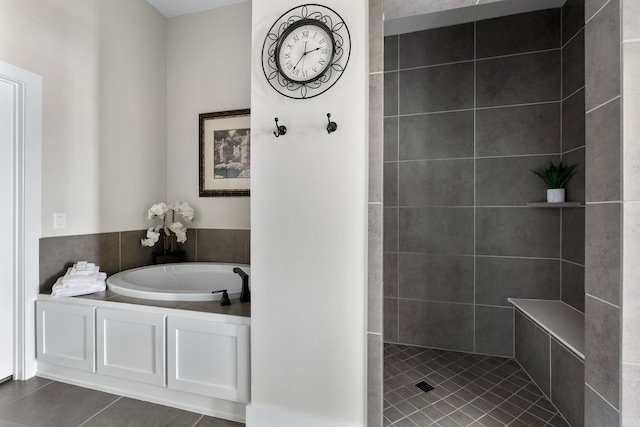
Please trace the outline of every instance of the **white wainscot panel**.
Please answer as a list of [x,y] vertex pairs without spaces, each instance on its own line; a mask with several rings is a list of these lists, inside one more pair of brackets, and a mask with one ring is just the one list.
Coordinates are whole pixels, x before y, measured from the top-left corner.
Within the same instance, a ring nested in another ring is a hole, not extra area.
[[39,361],[45,362],[91,372],[95,371],[94,323],[95,319],[95,307],[37,301],[36,305],[37,319],[37,357]]
[[167,322],[168,348],[168,386],[173,389],[244,403],[249,401],[250,364],[249,347],[249,325],[224,324],[216,322],[169,316]]
[[164,350],[165,342],[164,321],[166,316],[158,314],[142,313],[102,308],[97,309],[97,342],[98,362],[97,371],[102,374],[145,383],[165,386],[165,355]]

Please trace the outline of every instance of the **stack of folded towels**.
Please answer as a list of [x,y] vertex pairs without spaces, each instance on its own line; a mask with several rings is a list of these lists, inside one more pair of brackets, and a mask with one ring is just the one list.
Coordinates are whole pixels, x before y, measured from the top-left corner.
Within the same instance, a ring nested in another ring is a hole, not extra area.
[[106,290],[106,273],[99,271],[99,266],[85,261],[78,261],[71,267],[67,271],[65,275],[59,278],[53,286],[52,291],[52,297],[56,297],[75,296],[89,294]]

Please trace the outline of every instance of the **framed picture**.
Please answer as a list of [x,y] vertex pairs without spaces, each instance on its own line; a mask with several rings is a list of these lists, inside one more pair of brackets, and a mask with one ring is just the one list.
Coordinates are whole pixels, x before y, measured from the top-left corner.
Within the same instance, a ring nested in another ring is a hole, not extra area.
[[199,114],[199,131],[200,135],[199,154],[199,197],[234,197],[250,195],[250,109]]

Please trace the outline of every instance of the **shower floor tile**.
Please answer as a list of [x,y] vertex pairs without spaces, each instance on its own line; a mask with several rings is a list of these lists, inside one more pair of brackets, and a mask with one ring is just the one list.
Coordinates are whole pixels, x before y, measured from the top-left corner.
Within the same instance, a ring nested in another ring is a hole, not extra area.
[[[500,427],[506,426],[523,427],[569,427],[566,422],[556,409],[545,397],[514,359],[394,344],[384,344],[384,426],[405,427],[447,426]],[[433,391],[425,392],[415,385],[423,381],[434,387]]]

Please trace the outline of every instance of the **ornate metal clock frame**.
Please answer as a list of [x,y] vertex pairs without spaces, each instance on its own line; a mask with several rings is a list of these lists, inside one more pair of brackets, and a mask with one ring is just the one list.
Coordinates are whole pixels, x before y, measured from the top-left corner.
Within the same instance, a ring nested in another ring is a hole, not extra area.
[[[346,24],[337,12],[330,8],[317,4],[307,4],[291,8],[277,19],[270,29],[264,41],[262,53],[262,65],[264,74],[271,86],[282,95],[294,99],[306,99],[315,97],[325,92],[335,84],[345,71],[350,57],[351,45],[350,33]],[[282,37],[288,34],[290,27],[299,25],[300,20],[308,22],[313,19],[330,31],[333,38],[333,53],[329,65],[324,72],[312,80],[304,81],[293,81],[286,77],[281,71],[276,57]]]

